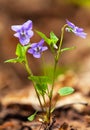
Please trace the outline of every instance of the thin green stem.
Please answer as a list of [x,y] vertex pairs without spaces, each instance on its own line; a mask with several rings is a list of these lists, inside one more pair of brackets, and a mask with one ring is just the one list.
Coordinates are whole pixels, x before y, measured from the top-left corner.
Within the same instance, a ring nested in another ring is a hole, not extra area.
[[42,97],[45,105],[45,110],[47,111],[46,105],[47,107],[46,102],[44,94]]
[[56,57],[56,58],[57,63],[60,57],[61,49],[63,41],[64,31],[64,30],[67,26],[67,24],[66,24],[62,27],[61,32],[61,37],[60,41],[59,46]]
[[[33,76],[33,75],[30,69],[27,58],[25,55],[25,60],[24,64],[27,71],[29,75],[29,76]],[[33,83],[34,87],[38,100],[41,107],[42,111],[44,111],[43,106],[41,102],[40,96],[39,95],[35,86],[36,86],[34,80]]]
[[55,80],[56,70],[58,62],[60,57],[62,44],[63,40],[64,32],[65,27],[66,29],[67,24],[66,24],[62,27],[61,32],[61,37],[59,47],[55,56],[54,63],[54,67],[53,76],[52,87],[50,92],[49,101],[50,101],[49,106],[49,110],[48,114],[49,124],[50,122],[51,114],[52,104],[53,92]]
[[[45,71],[46,64],[44,63],[46,63],[44,57],[42,53],[42,62],[43,70],[45,77],[47,75],[47,71]],[[49,88],[47,88],[47,95],[49,95]]]
[[26,56],[25,59],[25,63],[24,63],[27,73],[28,71],[29,76],[32,76],[33,75],[29,67],[29,66]]
[[44,109],[39,95],[35,86],[35,85],[34,81],[33,83],[35,90],[36,94],[38,98],[39,103],[41,107],[42,111],[44,111]]
[[53,95],[52,97],[53,93],[54,85],[55,80],[55,76],[57,64],[57,61],[55,59],[54,71],[53,72],[53,76],[52,87],[50,93],[49,99],[50,99],[49,105],[49,109],[48,116],[50,122],[51,113],[52,105],[52,101]]

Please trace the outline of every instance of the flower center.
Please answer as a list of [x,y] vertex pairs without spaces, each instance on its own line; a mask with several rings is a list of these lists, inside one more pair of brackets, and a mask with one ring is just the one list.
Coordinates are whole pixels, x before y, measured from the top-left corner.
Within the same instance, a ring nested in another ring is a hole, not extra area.
[[41,46],[40,48],[39,46],[35,48],[35,50],[37,53],[41,51]]
[[20,35],[25,36],[25,32],[24,31],[20,33],[22,34]]
[[22,37],[26,37],[26,32],[23,28],[20,33],[20,34]]

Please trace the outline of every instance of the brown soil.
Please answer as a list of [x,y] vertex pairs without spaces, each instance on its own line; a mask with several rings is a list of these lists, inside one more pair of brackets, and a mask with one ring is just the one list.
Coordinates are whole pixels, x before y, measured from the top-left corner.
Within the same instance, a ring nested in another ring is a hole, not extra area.
[[[0,130],[39,130],[41,126],[41,124],[38,120],[32,121],[34,122],[29,122],[27,119],[27,118],[31,112],[32,113],[34,110],[28,105],[12,104],[10,105],[6,106],[8,107],[1,106],[0,124]],[[86,110],[87,110],[86,112],[82,112],[80,113],[71,107],[69,106],[65,108],[63,108],[63,107],[56,110],[55,111],[54,113],[55,117],[55,121],[56,121],[54,125],[51,130],[90,130],[90,106],[86,106]],[[42,127],[41,129],[43,129]]]

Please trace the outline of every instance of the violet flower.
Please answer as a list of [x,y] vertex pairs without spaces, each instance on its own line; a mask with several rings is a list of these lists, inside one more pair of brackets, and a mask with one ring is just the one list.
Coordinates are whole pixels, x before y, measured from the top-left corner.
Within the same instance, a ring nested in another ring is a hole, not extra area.
[[72,32],[76,35],[83,38],[86,38],[87,33],[83,32],[85,30],[82,28],[80,28],[76,26],[72,23],[70,21],[66,20],[66,22],[68,26],[67,28],[66,26],[66,31],[71,32]]
[[27,45],[30,41],[30,39],[33,35],[34,34],[32,30],[32,22],[33,21],[29,20],[28,21],[21,25],[15,25],[11,26],[11,29],[16,32],[14,35],[14,36],[19,38],[20,43],[23,45]]
[[32,54],[35,58],[40,58],[41,57],[41,53],[49,48],[47,46],[43,46],[44,42],[43,38],[40,42],[31,44],[30,49],[29,48],[28,53]]

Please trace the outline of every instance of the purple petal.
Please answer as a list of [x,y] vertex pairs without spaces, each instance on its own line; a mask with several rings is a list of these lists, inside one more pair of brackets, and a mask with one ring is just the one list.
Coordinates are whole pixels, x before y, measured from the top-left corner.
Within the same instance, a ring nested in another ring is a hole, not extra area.
[[77,31],[79,32],[83,32],[84,29],[82,28],[78,28]]
[[27,20],[29,21],[25,22],[22,26],[26,29],[32,29],[32,21],[31,20]]
[[32,43],[31,46],[31,48],[33,48],[37,47],[37,43]]
[[31,47],[28,51],[28,53],[33,54],[34,52],[34,51]]
[[24,38],[26,39],[19,38],[20,43],[24,46],[25,45],[27,45],[30,41],[30,39],[28,38]]
[[41,56],[41,54],[39,53],[35,53],[32,55],[36,58],[40,58]]
[[29,30],[28,29],[27,34],[29,37],[30,39],[34,34],[35,33],[31,30]]
[[20,33],[15,33],[14,36],[20,38]]
[[20,30],[22,26],[20,25],[15,25],[11,26],[11,28],[12,30],[17,32],[18,31]]
[[75,33],[76,35],[82,37],[82,38],[86,38],[87,34],[88,33],[81,32],[83,33]]
[[40,42],[38,42],[38,45],[41,46],[44,44],[44,39],[40,40]]
[[82,33],[83,32],[83,28],[80,28],[76,26],[75,27],[73,30],[73,32]]
[[[74,25],[74,24],[67,20],[68,27],[65,29],[69,32],[72,32],[76,35],[83,38],[87,38],[86,37],[87,34],[83,32],[85,30],[82,28],[80,28]],[[71,27],[71,31],[70,29]]]
[[67,20],[66,19],[66,23],[67,23],[69,27],[74,28],[75,26],[73,23]]
[[42,46],[42,51],[44,51],[48,49],[48,47],[44,46],[43,48]]

